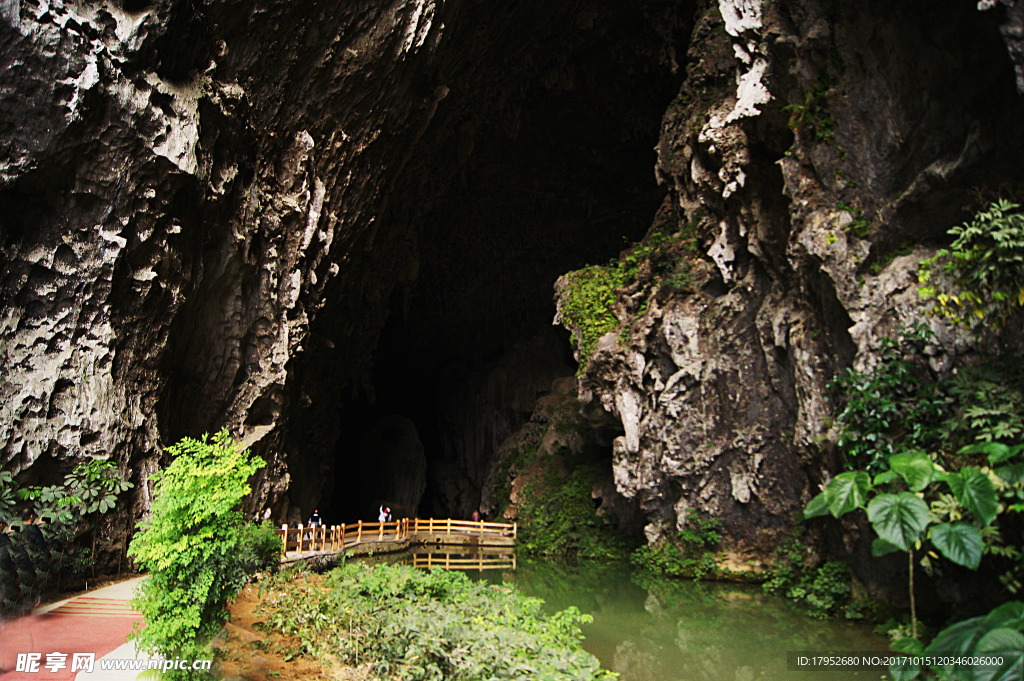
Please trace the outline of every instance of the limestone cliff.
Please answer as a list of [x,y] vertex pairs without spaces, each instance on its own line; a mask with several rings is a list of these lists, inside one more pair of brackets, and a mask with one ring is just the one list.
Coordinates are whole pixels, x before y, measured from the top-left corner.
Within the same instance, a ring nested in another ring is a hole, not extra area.
[[[583,378],[582,395],[593,418],[610,413],[623,432],[610,455],[616,488],[645,514],[652,539],[691,507],[722,515],[733,538],[760,550],[784,527],[828,467],[818,443],[827,432],[824,384],[839,367],[870,361],[870,341],[916,313],[913,264],[974,206],[972,191],[990,192],[1019,182],[1019,5],[958,0],[721,1],[363,0],[342,3],[278,0],[12,0],[0,11],[0,464],[24,482],[53,482],[80,457],[113,457],[134,478],[133,518],[148,508],[149,480],[169,443],[226,426],[270,462],[259,474],[251,510],[281,519],[319,507],[373,516],[375,494],[463,514],[484,496],[500,441],[530,419],[532,404],[571,359],[562,340],[527,353],[519,343],[549,326],[551,284],[564,272],[607,259],[650,227],[693,234],[689,289],[625,292],[618,311],[633,331],[601,343]],[[388,483],[358,496],[349,471],[386,450]]]
[[[694,232],[697,252],[687,265],[692,284],[683,291],[649,280],[642,291],[620,289],[615,311],[626,332],[610,333],[599,341],[581,381],[584,406],[610,413],[621,422],[623,434],[615,440],[612,466],[618,491],[638,502],[648,519],[647,538],[653,542],[667,529],[681,527],[689,509],[724,519],[732,548],[747,558],[767,555],[789,529],[830,468],[828,380],[844,367],[870,365],[876,340],[923,315],[916,282],[916,265],[986,195],[1020,182],[1021,102],[1015,90],[1014,70],[995,18],[964,2],[752,2],[723,0],[703,6],[690,43],[683,86],[663,119],[656,174],[670,196],[655,227],[663,233]],[[936,331],[957,351],[968,351],[949,329],[933,321]],[[558,283],[560,307],[569,294],[565,278]],[[1014,21],[1014,3],[1001,21]]]

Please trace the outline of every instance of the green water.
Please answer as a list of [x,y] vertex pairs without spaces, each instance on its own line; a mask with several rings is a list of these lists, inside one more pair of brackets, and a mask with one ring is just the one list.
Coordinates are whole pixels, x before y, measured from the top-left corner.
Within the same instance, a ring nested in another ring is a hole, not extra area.
[[820,621],[804,616],[783,599],[765,595],[758,586],[721,584],[646,578],[626,565],[583,562],[569,567],[549,561],[520,559],[516,570],[476,572],[478,578],[515,584],[523,593],[544,599],[551,611],[574,605],[594,618],[593,624],[584,625],[585,648],[599,659],[604,667],[620,673],[620,681],[866,681],[887,678],[887,671],[880,668],[868,671],[814,671],[788,669],[787,651],[886,651],[886,641],[867,626],[841,621]]

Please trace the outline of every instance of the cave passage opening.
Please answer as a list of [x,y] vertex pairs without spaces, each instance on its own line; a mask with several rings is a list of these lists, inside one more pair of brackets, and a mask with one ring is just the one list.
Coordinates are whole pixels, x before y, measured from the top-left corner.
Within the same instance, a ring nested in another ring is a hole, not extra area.
[[[320,483],[320,513],[331,520],[375,519],[379,504],[389,504],[395,514],[467,517],[479,506],[494,452],[500,442],[529,419],[536,399],[549,391],[554,378],[573,376],[576,368],[566,331],[553,327],[553,284],[560,275],[590,263],[606,262],[646,233],[666,193],[654,177],[655,146],[664,112],[675,96],[683,75],[674,54],[683,54],[692,27],[693,9],[650,2],[584,6],[526,39],[515,50],[480,26],[457,34],[459,60],[449,64],[444,78],[449,88],[416,153],[396,181],[386,222],[414,245],[415,280],[395,287],[388,301],[388,316],[373,353],[371,386],[338,399],[337,434],[329,475]],[[474,62],[464,60],[482,45],[492,50]],[[521,55],[511,66],[508,52]]]

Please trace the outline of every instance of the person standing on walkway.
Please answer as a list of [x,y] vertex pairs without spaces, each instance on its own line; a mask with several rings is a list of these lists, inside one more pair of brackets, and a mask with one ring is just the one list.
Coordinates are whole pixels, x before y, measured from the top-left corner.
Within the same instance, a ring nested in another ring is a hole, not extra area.
[[386,522],[388,515],[387,511],[383,505],[379,506],[378,522]]

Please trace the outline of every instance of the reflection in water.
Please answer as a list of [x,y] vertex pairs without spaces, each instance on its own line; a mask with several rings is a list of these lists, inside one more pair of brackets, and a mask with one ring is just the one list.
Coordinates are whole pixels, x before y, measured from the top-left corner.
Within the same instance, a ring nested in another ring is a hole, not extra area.
[[[803,615],[785,600],[764,594],[758,586],[694,582],[653,578],[620,563],[581,562],[571,566],[541,559],[515,559],[514,550],[461,551],[450,547],[427,549],[391,556],[391,561],[417,565],[444,563],[468,571],[473,578],[514,584],[526,595],[542,598],[551,612],[574,606],[594,617],[593,624],[584,625],[584,648],[599,658],[603,667],[619,673],[619,681],[879,681],[889,674],[885,668],[869,671],[792,671],[787,668],[787,651],[886,651],[886,639],[873,634],[869,626],[840,621],[814,620]],[[481,571],[471,562],[485,565]]]
[[693,582],[655,578],[634,571],[629,565],[583,562],[570,567],[549,561],[522,559],[514,573],[503,573],[504,581],[514,582],[523,593],[545,599],[549,609],[556,610],[574,605],[594,616],[594,623],[584,626],[585,648],[599,659],[604,667],[620,673],[620,681],[816,681],[821,678],[839,681],[878,681],[888,670],[832,672],[790,671],[787,667],[787,651],[850,651],[887,650],[886,639],[873,634],[870,627],[847,622],[814,620],[805,616],[782,599],[764,594],[759,586]]
[[461,550],[457,547],[446,546],[444,552],[438,549],[418,548],[404,554],[399,563],[427,569],[436,567],[445,569],[467,571],[502,570],[515,570],[517,566],[515,552],[512,548],[493,547],[474,550]]

